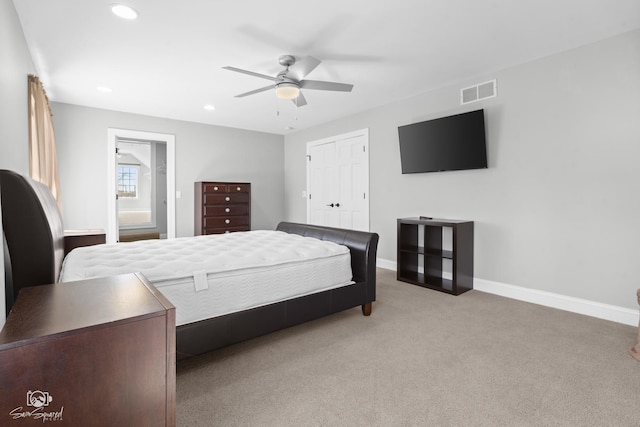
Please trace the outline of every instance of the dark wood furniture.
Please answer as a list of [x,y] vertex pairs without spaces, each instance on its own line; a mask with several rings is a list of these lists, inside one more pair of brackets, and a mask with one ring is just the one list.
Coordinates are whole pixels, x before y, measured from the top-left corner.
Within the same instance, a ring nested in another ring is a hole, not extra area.
[[[371,312],[372,302],[376,300],[376,256],[379,237],[376,233],[283,222],[276,227],[281,231],[330,241],[347,246],[351,254],[351,265],[354,283],[340,288],[288,300],[262,307],[183,325],[177,328],[177,357],[181,358],[206,352],[226,345],[248,339],[283,328],[351,308],[361,306],[363,313],[368,316]],[[62,265],[63,241],[62,223],[55,199],[47,187],[12,171],[0,170],[0,191],[2,210],[2,219],[5,235],[5,292],[7,299],[7,307],[11,307],[19,290],[25,287],[56,282]]]
[[175,426],[175,362],[175,310],[172,304],[140,274],[124,275],[52,285],[33,286],[22,289],[0,334],[0,425],[42,425],[44,421],[63,421],[62,425],[93,426],[115,425],[126,426]]
[[64,243],[63,226],[57,203],[50,190],[45,185],[10,170],[0,170],[0,206],[2,210],[2,222],[5,286],[6,313],[8,314],[22,287],[57,283],[64,255]]
[[251,229],[251,183],[225,182],[196,182],[194,198],[195,202],[194,211],[195,235],[226,233],[236,231],[247,231]]
[[[456,295],[463,293],[473,288],[474,263],[473,259],[474,243],[474,222],[468,221],[437,219],[403,218],[397,220],[397,280]],[[447,235],[449,241],[443,240],[443,232]],[[449,265],[450,269],[443,268],[443,263]]]
[[379,235],[375,233],[285,222],[277,225],[277,230],[334,242],[349,247],[351,254],[351,265],[354,284],[248,310],[184,325],[177,327],[178,358],[201,354],[231,344],[235,343],[361,305],[363,315],[370,316],[372,309],[372,302],[376,300],[376,257]]
[[98,229],[89,229],[87,230],[64,230],[64,252],[65,256],[72,250],[78,247],[88,246],[106,243],[106,235],[104,230]]

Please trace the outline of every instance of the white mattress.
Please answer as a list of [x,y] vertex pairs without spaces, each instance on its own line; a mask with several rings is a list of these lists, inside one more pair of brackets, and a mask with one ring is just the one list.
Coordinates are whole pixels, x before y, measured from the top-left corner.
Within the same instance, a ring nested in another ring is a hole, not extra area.
[[162,240],[149,240],[75,248],[64,260],[59,282],[65,282],[141,271],[176,307],[176,324],[181,325],[347,285],[352,283],[350,253],[347,247],[330,242],[277,231],[258,230],[253,231]]

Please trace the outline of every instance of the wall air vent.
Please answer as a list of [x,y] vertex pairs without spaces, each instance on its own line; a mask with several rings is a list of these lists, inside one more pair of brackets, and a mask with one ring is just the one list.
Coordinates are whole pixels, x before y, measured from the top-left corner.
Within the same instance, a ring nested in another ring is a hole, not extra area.
[[461,103],[462,105],[490,98],[497,96],[496,79],[489,81],[472,86],[461,89],[460,94]]

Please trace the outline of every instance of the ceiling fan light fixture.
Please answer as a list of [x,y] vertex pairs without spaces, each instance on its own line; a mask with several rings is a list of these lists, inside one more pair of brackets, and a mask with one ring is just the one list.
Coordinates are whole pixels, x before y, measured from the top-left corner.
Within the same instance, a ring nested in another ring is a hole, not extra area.
[[293,83],[288,83],[287,82],[276,85],[275,91],[278,98],[286,100],[291,100],[297,98],[300,94],[300,90],[298,86]]

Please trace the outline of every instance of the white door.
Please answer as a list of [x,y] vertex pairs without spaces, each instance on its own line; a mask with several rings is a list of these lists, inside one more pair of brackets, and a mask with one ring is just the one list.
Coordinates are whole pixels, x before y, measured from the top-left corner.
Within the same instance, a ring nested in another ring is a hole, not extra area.
[[367,231],[369,230],[369,214],[368,187],[369,183],[368,152],[368,129],[308,143],[307,150],[308,157],[307,170],[307,222],[313,224]]
[[336,142],[329,142],[309,147],[308,162],[309,175],[308,188],[308,223],[335,227],[339,227],[340,223],[340,219],[338,213],[339,207],[335,206],[338,201],[338,177],[336,173],[337,166],[336,161]]

